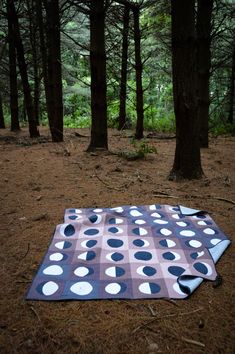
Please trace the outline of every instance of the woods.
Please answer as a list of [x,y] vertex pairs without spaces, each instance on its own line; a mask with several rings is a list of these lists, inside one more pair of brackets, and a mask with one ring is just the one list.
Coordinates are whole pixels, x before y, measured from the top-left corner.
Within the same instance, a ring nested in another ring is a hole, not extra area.
[[1,2],[0,54],[1,66],[1,128],[10,127],[11,131],[19,131],[20,127],[25,125],[24,117],[27,117],[30,138],[39,137],[40,125],[49,125],[52,142],[63,142],[64,127],[91,127],[90,142],[86,150],[108,149],[108,127],[117,128],[121,131],[131,127],[133,131],[133,137],[138,140],[144,139],[145,131],[176,133],[175,157],[169,179],[192,178],[200,178],[203,174],[200,158],[200,148],[209,148],[209,134],[234,133],[234,34],[235,28],[232,19],[235,11],[234,6],[230,1],[207,0],[159,2],[149,0],[139,1],[120,0],[116,1],[79,1],[31,0],[20,2],[8,0]]

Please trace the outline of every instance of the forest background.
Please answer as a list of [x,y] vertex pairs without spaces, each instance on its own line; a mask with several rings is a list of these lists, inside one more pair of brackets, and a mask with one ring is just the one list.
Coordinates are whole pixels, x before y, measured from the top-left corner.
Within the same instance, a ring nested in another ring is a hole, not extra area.
[[[12,1],[1,1],[0,23],[0,97],[0,127],[10,126],[13,132],[29,124],[30,136],[39,136],[38,125],[50,125],[53,141],[63,140],[63,127],[86,128],[91,126],[92,106],[91,88],[96,84],[98,93],[102,84],[92,73],[92,53],[97,52],[94,61],[103,63],[103,67],[106,95],[103,105],[107,105],[107,126],[114,128],[134,128],[139,117],[145,130],[174,133],[176,128],[173,99],[172,70],[172,37],[174,33],[171,15],[171,1],[140,0],[136,1],[55,1],[43,0]],[[235,53],[234,36],[235,28],[233,18],[235,9],[233,1],[189,1],[194,8],[195,44],[198,54],[196,66],[198,81],[204,80],[204,87],[197,97],[199,109],[205,123],[204,135],[210,133],[216,135],[234,132],[234,91]],[[53,119],[61,135],[53,134]],[[178,7],[184,10],[184,1],[176,1]],[[142,138],[144,134],[136,132],[136,137]],[[102,130],[97,110],[96,119]],[[204,145],[208,146],[207,137],[204,137]],[[95,49],[94,42],[102,45]],[[98,37],[103,35],[103,44]],[[55,96],[49,94],[55,89]],[[182,75],[187,76],[187,70]]]

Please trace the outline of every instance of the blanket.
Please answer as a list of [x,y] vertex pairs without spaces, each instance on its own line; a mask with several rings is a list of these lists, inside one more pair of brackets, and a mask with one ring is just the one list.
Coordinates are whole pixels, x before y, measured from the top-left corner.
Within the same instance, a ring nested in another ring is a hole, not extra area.
[[179,205],[174,206],[153,204],[141,206],[121,206],[112,208],[66,209],[63,224],[57,225],[49,248],[25,298],[32,300],[65,300],[116,299],[165,298],[183,299],[190,295],[204,279],[215,280],[217,275],[215,264],[231,242],[215,223],[206,211],[192,209]]

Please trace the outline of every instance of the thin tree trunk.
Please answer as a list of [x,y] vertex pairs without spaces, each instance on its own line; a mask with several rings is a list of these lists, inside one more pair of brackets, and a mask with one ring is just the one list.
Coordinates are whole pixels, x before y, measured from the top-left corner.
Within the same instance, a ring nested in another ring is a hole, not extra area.
[[211,20],[213,5],[213,0],[198,0],[197,19],[196,27],[197,31],[197,52],[198,74],[198,117],[200,124],[200,145],[204,148],[208,148],[209,143],[208,139],[209,123],[209,110],[210,102],[209,83],[211,63],[211,53],[210,49],[211,41]]
[[48,54],[47,61],[47,67],[48,71],[47,75],[48,79],[48,89],[50,101],[49,104],[49,109],[50,113],[48,118],[53,120],[50,123],[51,133],[53,142],[63,142],[63,105],[62,82],[61,60],[60,41],[60,20],[59,5],[58,0],[46,0],[47,24]]
[[30,138],[34,138],[40,136],[37,127],[34,110],[33,101],[32,97],[29,83],[28,78],[27,67],[24,56],[24,50],[20,32],[18,18],[15,10],[14,1],[12,0],[8,0],[12,17],[13,24],[14,28],[15,41],[16,45],[17,53],[18,64],[22,82],[25,102],[27,112],[29,127]]
[[174,163],[170,174],[169,179],[178,179],[183,178],[190,179],[201,178],[202,173],[200,154],[199,129],[199,125],[197,112],[196,83],[197,74],[196,61],[196,42],[194,18],[195,18],[195,0],[171,0],[172,14],[172,53],[173,85],[174,107],[176,121],[176,145]]
[[143,125],[144,119],[143,96],[142,77],[142,73],[143,67],[141,57],[141,40],[140,25],[139,21],[140,15],[139,7],[138,7],[134,9],[133,8],[134,22],[134,30],[135,52],[135,60],[136,82],[136,103],[137,119],[135,137],[137,139],[142,139],[143,137],[143,129],[144,131]]
[[0,129],[5,129],[5,124],[3,110],[2,97],[0,93]]
[[228,105],[229,103],[228,118],[228,122],[231,124],[233,124],[234,120],[234,109],[235,91],[235,53],[235,47],[234,45],[232,56],[232,66],[230,82],[229,93],[229,100]]
[[43,17],[43,13],[42,0],[38,0],[37,2],[36,0],[36,9],[38,24],[39,29],[40,45],[40,50],[42,62],[42,69],[44,86],[45,92],[48,121],[50,129],[50,131],[52,131],[53,115],[53,101],[52,92],[53,91],[49,90],[48,75],[47,61],[48,55],[47,50],[45,43],[45,35]]
[[91,2],[90,9],[90,59],[91,81],[91,109],[92,115],[91,136],[91,140],[87,150],[90,151],[99,148],[108,149],[107,124],[107,102],[106,65],[105,38],[105,13],[104,0],[96,0]]
[[7,2],[7,7],[8,29],[8,33],[9,51],[8,49],[9,57],[9,65],[10,87],[10,101],[11,123],[11,131],[20,131],[19,118],[18,94],[17,76],[16,63],[16,51],[15,47],[14,28],[13,21],[12,23],[11,9],[9,5],[9,2]]
[[32,0],[31,1],[27,0],[27,4],[29,15],[30,40],[32,51],[33,73],[34,82],[34,86],[33,93],[34,91],[33,99],[35,118],[37,126],[39,126],[39,112],[40,90],[39,68],[38,61],[38,51],[37,30],[37,23],[35,11],[36,7],[36,1]]
[[121,73],[120,94],[119,98],[120,102],[119,111],[119,123],[118,130],[121,130],[126,128],[126,99],[127,93],[126,95],[127,77],[127,71],[128,49],[128,40],[129,26],[130,8],[126,5],[124,10],[123,25],[123,31],[122,52],[122,58]]

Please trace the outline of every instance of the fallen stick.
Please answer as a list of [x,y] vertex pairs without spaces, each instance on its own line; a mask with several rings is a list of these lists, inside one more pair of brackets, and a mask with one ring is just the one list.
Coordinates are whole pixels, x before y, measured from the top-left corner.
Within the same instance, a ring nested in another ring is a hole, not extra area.
[[153,319],[149,321],[148,321],[134,329],[132,332],[133,333],[137,332],[140,329],[144,327],[149,325],[158,320],[170,318],[178,316],[183,316],[192,314],[203,310],[203,307],[201,307],[199,308],[188,312],[178,313],[169,314],[162,316],[156,317]]
[[207,195],[208,196],[196,195],[178,196],[170,195],[166,193],[162,192],[158,192],[158,194],[153,194],[154,197],[165,198],[173,198],[177,199],[182,198],[182,199],[187,197],[188,198],[199,198],[204,199],[205,197],[209,199],[213,199],[226,202],[231,204],[235,205],[235,201],[225,198],[217,196],[213,196]]
[[187,343],[202,347],[204,348],[205,346],[205,344],[201,342],[195,340],[189,339],[182,337],[181,338],[182,340]]
[[27,247],[27,251],[26,252],[21,259],[22,260],[26,257],[29,252],[30,248],[30,243],[28,243]]

